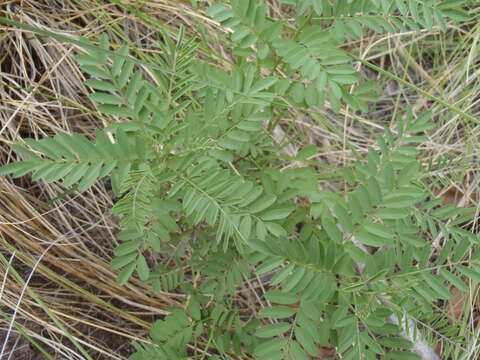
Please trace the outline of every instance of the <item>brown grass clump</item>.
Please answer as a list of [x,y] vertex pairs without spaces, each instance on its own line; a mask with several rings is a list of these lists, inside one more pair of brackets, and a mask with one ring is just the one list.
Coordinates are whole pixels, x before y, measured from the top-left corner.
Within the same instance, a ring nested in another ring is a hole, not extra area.
[[[14,359],[33,359],[45,356],[21,334],[25,334],[56,359],[82,358],[80,351],[65,334],[65,328],[94,359],[123,359],[131,353],[131,340],[144,341],[149,322],[165,313],[164,308],[177,304],[177,295],[154,293],[139,282],[131,281],[126,287],[115,284],[115,274],[110,268],[111,250],[117,245],[114,234],[118,230],[115,221],[109,214],[113,196],[107,182],[101,182],[84,194],[73,193],[52,201],[64,191],[58,187],[41,182],[35,183],[26,178],[11,180],[0,178],[0,250],[10,264],[0,263],[3,284],[0,289],[1,318],[0,323],[4,343],[3,356]],[[81,132],[87,135],[105,125],[105,121],[94,115],[92,104],[86,99],[87,90],[83,84],[84,78],[73,58],[75,50],[72,45],[49,38],[40,37],[18,29],[0,26],[0,162],[5,163],[16,160],[8,145],[27,137],[37,138],[61,132]],[[100,32],[108,30],[111,22],[102,20],[98,15],[103,14],[121,27],[131,40],[141,44],[154,29],[108,2],[44,1],[11,1],[0,3],[0,15],[48,30],[68,35],[93,37]],[[172,28],[184,20],[177,7],[159,1],[154,3],[150,12],[160,24],[167,23]]]

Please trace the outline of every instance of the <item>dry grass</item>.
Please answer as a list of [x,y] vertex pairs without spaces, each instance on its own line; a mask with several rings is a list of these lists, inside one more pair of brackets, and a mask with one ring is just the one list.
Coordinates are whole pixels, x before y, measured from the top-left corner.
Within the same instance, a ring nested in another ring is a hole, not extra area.
[[[35,347],[35,343],[55,359],[83,359],[82,348],[94,359],[125,359],[131,352],[131,340],[145,341],[149,322],[163,314],[166,307],[177,304],[181,295],[153,292],[141,282],[131,281],[125,287],[115,284],[115,273],[108,267],[112,249],[117,245],[114,234],[118,229],[115,219],[109,214],[113,196],[108,182],[100,182],[83,194],[75,192],[56,199],[64,191],[58,186],[32,182],[26,177],[18,180],[0,178],[0,248],[5,260],[0,266],[3,275],[0,290],[0,329],[5,335],[1,359],[39,359],[48,357]],[[74,131],[92,135],[94,130],[105,126],[107,120],[96,114],[93,105],[87,98],[83,75],[74,61],[75,46],[0,25],[0,159],[3,164],[17,159],[7,145],[26,137],[36,137]],[[426,145],[426,151],[434,163],[448,155],[461,160],[453,166],[438,169],[439,192],[455,187],[460,195],[459,205],[478,205],[477,184],[479,127],[454,114],[445,112],[439,105],[425,99],[409,89],[386,77],[359,66],[365,76],[376,80],[384,90],[377,106],[367,115],[357,116],[346,108],[336,115],[327,108],[307,116],[292,112],[283,122],[281,136],[297,136],[296,146],[314,142],[323,149],[315,156],[334,167],[352,158],[351,148],[363,153],[374,140],[372,133],[386,125],[409,104],[417,114],[427,109],[433,109],[441,126]],[[463,29],[452,28],[448,35],[433,33],[405,33],[393,36],[367,36],[359,43],[350,45],[358,48],[363,58],[376,63],[410,82],[478,117],[480,113],[478,50],[472,50],[479,39],[480,25],[467,25]],[[145,45],[157,39],[157,28],[176,29],[182,23],[192,35],[196,32],[198,22],[207,23],[207,28],[216,26],[180,2],[157,0],[150,2],[137,14],[108,1],[0,0],[0,15],[67,35],[93,38],[106,30],[118,42],[125,41],[143,57],[153,51]],[[229,56],[219,39],[212,34],[211,51],[216,56]],[[472,320],[470,331],[476,332],[470,313],[463,313],[455,304],[455,318],[462,321]],[[283,8],[273,8],[272,15],[287,16]],[[125,2],[135,7],[135,1]]]
[[[175,295],[153,293],[140,282],[131,281],[126,287],[115,284],[115,274],[108,268],[112,249],[117,245],[114,234],[117,230],[115,220],[109,214],[113,197],[108,183],[99,183],[91,190],[82,194],[74,193],[53,201],[63,190],[54,185],[32,182],[27,178],[15,181],[0,178],[0,232],[3,237],[1,247],[3,254],[11,260],[11,269],[2,263],[0,272],[4,274],[0,301],[3,313],[8,314],[0,323],[5,335],[12,321],[20,326],[56,358],[83,358],[71,341],[25,288],[34,292],[51,312],[95,359],[122,359],[131,353],[131,340],[145,341],[143,336],[148,329],[147,323],[166,312],[162,309],[177,304]],[[14,160],[6,145],[26,137],[38,138],[60,132],[75,131],[90,134],[96,129],[105,125],[104,120],[83,109],[94,109],[86,97],[88,91],[83,85],[84,77],[73,60],[74,52],[73,46],[48,38],[38,37],[17,29],[2,27],[0,31],[0,133],[2,163]],[[24,1],[1,3],[2,15],[56,32],[93,37],[107,25],[94,16],[104,11],[140,44],[144,35],[153,31],[114,6],[92,2]],[[28,341],[18,336],[18,329],[13,328],[3,355],[7,359],[35,359],[35,353]],[[158,1],[154,6],[158,21],[162,23],[181,22],[174,8]],[[13,274],[13,268],[22,276],[19,280]],[[30,279],[26,285],[20,279]]]

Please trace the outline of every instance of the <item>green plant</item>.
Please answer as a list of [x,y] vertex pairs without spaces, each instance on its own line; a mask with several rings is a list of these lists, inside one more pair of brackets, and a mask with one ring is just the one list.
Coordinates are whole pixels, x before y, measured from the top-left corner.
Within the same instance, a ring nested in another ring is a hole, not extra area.
[[[375,100],[374,84],[361,80],[350,54],[342,49],[346,40],[359,38],[366,29],[378,32],[438,27],[446,29],[446,19],[467,20],[461,1],[334,1],[279,1],[296,7],[296,26],[268,17],[268,4],[257,0],[216,2],[205,13],[232,31],[229,36],[235,60],[228,71],[217,66],[213,59],[196,57],[198,44],[194,39],[186,40],[182,29],[174,42],[166,35],[158,46],[162,52],[152,64],[141,62],[130,56],[127,46],[112,51],[107,36],[102,37],[98,46],[82,39],[85,54],[76,57],[83,71],[92,77],[84,83],[95,90],[89,98],[98,104],[98,111],[117,119],[90,139],[80,134],[62,134],[37,140],[25,139],[26,146],[14,144],[13,148],[28,159],[3,166],[0,173],[19,177],[32,172],[32,180],[59,181],[62,187],[85,191],[100,179],[111,175],[112,190],[117,200],[111,212],[120,218],[119,246],[115,250],[111,268],[119,270],[118,281],[125,284],[134,273],[158,292],[179,289],[188,296],[183,309],[171,309],[171,314],[153,324],[151,334],[152,344],[138,345],[132,359],[230,359],[306,359],[318,355],[319,347],[330,344],[343,359],[423,359],[427,350],[419,349],[421,329],[436,322],[439,336],[456,340],[455,326],[445,326],[445,316],[438,308],[438,303],[451,297],[450,288],[468,289],[466,281],[480,282],[478,237],[461,227],[471,218],[472,210],[442,206],[429,189],[429,171],[417,157],[433,125],[429,112],[415,119],[411,111],[376,136],[377,145],[355,163],[331,171],[331,182],[339,191],[327,191],[318,186],[322,179],[310,165],[323,166],[320,162],[309,159],[317,149],[309,145],[295,155],[279,155],[285,144],[273,136],[283,112],[293,109],[303,112],[329,104],[335,112],[345,103],[354,111],[368,111],[367,102]],[[234,292],[249,283],[253,276],[261,280],[262,294],[252,291],[265,305],[255,314],[245,314]],[[151,252],[169,256],[166,262],[153,267]],[[284,161],[294,161],[303,166],[279,170]]]

